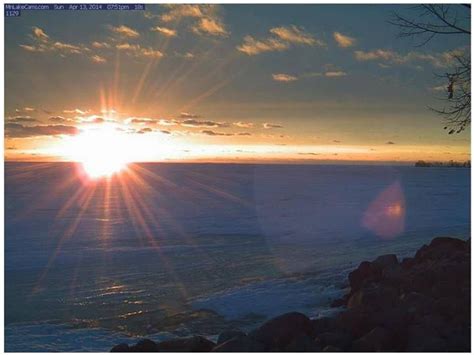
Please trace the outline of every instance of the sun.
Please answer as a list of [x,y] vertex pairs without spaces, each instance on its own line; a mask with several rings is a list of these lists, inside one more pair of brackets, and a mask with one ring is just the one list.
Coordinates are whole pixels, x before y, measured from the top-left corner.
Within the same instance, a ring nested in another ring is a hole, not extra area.
[[115,127],[109,126],[102,126],[85,130],[74,138],[69,148],[69,154],[73,160],[80,162],[84,171],[90,178],[94,179],[111,176],[125,169],[131,161],[130,151],[133,145],[128,134],[120,131]]

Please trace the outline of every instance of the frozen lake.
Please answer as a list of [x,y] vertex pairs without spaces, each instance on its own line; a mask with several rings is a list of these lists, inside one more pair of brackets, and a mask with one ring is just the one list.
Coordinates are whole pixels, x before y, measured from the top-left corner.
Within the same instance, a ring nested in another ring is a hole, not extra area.
[[250,328],[267,318],[288,311],[301,311],[313,317],[326,313],[330,302],[341,294],[347,272],[363,261],[385,253],[410,254],[436,236],[455,236],[468,239],[470,231],[470,169],[442,168],[419,168],[404,166],[170,164],[136,164],[129,167],[129,172],[108,180],[89,181],[78,174],[76,165],[67,163],[5,163],[5,293],[6,351],[45,351],[54,349],[68,351],[107,351],[112,345],[129,336],[151,333],[151,338],[198,333],[211,337],[226,327]]

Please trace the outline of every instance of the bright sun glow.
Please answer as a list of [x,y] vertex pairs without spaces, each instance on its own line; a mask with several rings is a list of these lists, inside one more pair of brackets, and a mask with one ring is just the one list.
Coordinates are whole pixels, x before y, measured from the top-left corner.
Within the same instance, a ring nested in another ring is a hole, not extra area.
[[110,176],[124,169],[131,161],[130,148],[132,143],[127,134],[119,131],[113,127],[104,126],[96,129],[86,130],[75,138],[70,147],[70,155],[76,161],[82,163],[83,168],[89,177],[96,178]]

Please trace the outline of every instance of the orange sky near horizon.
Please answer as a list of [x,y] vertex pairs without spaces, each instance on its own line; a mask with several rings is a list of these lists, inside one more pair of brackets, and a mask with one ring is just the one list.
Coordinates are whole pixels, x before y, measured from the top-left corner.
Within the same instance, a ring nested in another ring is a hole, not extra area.
[[81,161],[101,155],[104,159],[125,157],[127,162],[235,162],[268,163],[375,162],[412,163],[418,160],[435,161],[470,161],[470,130],[448,136],[442,117],[426,108],[439,106],[439,98],[446,98],[446,83],[432,75],[452,69],[452,53],[459,53],[471,47],[467,38],[441,38],[417,49],[408,41],[397,37],[397,29],[387,25],[387,19],[395,11],[414,15],[409,7],[401,5],[281,5],[147,5],[147,11],[113,12],[66,12],[25,11],[21,17],[5,19],[5,125],[4,158],[9,161]]

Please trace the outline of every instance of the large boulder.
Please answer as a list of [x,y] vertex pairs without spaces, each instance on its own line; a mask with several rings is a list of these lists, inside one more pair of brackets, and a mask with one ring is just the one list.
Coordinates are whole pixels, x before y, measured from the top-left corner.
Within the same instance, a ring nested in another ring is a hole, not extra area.
[[386,309],[393,306],[396,302],[398,298],[398,291],[392,287],[388,286],[384,286],[380,284],[370,284],[370,285],[359,290],[354,293],[350,298],[348,302],[348,308],[355,308],[359,307],[370,308],[375,310],[382,309]]
[[212,349],[213,352],[261,352],[265,351],[265,345],[251,337],[247,336],[237,336],[217,346]]
[[124,343],[122,343],[113,347],[110,351],[111,352],[129,352],[131,351],[128,344]]
[[330,317],[321,317],[323,318],[319,318],[313,319],[311,320],[312,334],[315,338],[318,334],[331,331],[337,328],[337,325],[336,318]]
[[192,336],[194,337],[172,339],[160,342],[157,345],[157,351],[164,352],[209,352],[215,347],[215,343],[201,336]]
[[348,278],[352,293],[362,288],[366,283],[380,280],[382,275],[382,271],[379,266],[367,261],[363,261],[356,270],[350,272]]
[[378,266],[383,269],[388,268],[394,267],[398,265],[398,259],[396,255],[394,254],[388,254],[377,257],[372,263]]
[[312,331],[312,323],[308,317],[301,313],[295,312],[287,313],[272,319],[266,322],[261,326],[248,334],[259,342],[263,343],[266,347],[266,350],[278,350],[283,349],[296,337],[302,335],[311,335]]
[[337,326],[337,329],[341,330],[350,335],[354,338],[358,338],[360,337],[369,331],[374,327],[373,315],[362,308],[355,309],[349,309],[339,314],[335,317],[335,321]]
[[417,262],[421,262],[425,260],[437,260],[447,258],[451,259],[470,251],[469,245],[470,244],[460,239],[447,237],[437,237],[439,238],[434,238],[428,246],[424,245],[423,247],[419,249],[415,255],[415,259]]
[[145,339],[138,341],[135,345],[131,346],[129,350],[131,352],[157,352],[158,350],[157,343],[149,339]]

